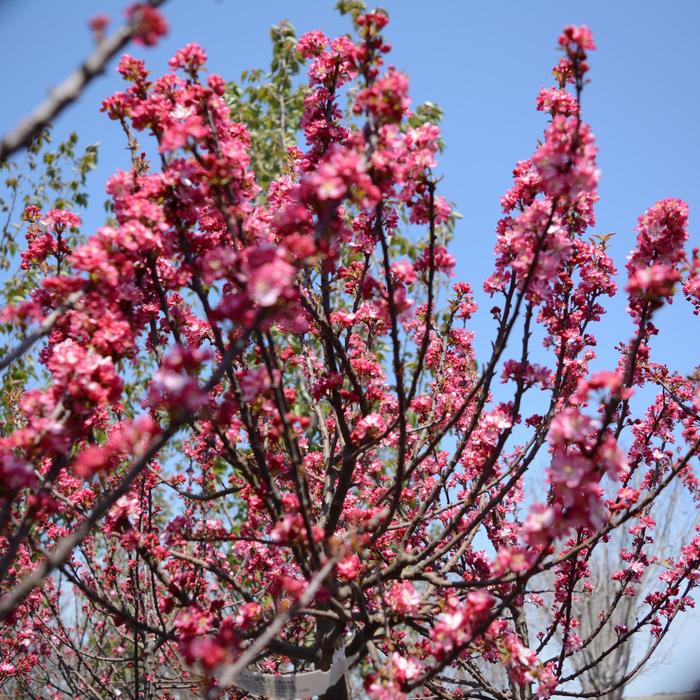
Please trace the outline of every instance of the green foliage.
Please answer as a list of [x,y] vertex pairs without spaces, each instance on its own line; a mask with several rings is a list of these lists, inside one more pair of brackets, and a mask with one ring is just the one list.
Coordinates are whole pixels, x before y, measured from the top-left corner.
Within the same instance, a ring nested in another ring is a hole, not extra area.
[[35,140],[20,160],[0,163],[0,174],[5,176],[0,188],[0,215],[4,219],[0,236],[0,270],[8,270],[20,249],[18,242],[19,234],[23,224],[20,220],[22,209],[28,205],[36,205],[43,211],[49,209],[69,209],[84,208],[88,206],[87,176],[96,167],[98,151],[96,144],[88,145],[81,154],[78,150],[78,136],[74,132],[63,142],[51,149],[51,132],[46,128]]
[[[40,269],[21,270],[19,263],[19,253],[24,248],[23,229],[26,224],[20,216],[27,205],[36,205],[44,212],[50,209],[69,209],[75,211],[88,205],[87,178],[97,164],[98,150],[95,144],[88,145],[84,150],[79,150],[77,133],[73,133],[64,141],[53,147],[50,129],[45,129],[18,160],[0,163],[0,226],[0,306],[18,303],[27,299],[39,283],[42,273]],[[0,381],[0,430],[4,435],[16,428],[17,402],[24,390],[39,380],[33,354],[29,352],[10,366],[3,374]],[[20,342],[26,331],[22,325],[0,324],[0,356]],[[78,240],[74,231],[70,241]]]
[[227,84],[226,99],[234,119],[245,124],[251,134],[251,166],[264,193],[271,181],[283,174],[288,160],[288,148],[296,144],[297,129],[303,110],[304,98],[308,89],[303,85],[295,85],[294,76],[298,74],[302,61],[296,50],[297,37],[293,26],[285,20],[271,28],[270,36],[272,41],[272,61],[268,72],[258,69],[243,72],[239,81]]
[[[408,121],[410,127],[415,128],[419,127],[426,123],[431,123],[439,126],[443,118],[444,113],[440,106],[435,103],[430,101],[426,101],[419,105],[414,111]],[[445,145],[444,140],[440,137],[439,142],[440,153],[444,150]]]
[[366,3],[362,0],[339,0],[336,4],[336,10],[342,15],[349,14],[352,18],[354,24],[358,17],[366,11]]

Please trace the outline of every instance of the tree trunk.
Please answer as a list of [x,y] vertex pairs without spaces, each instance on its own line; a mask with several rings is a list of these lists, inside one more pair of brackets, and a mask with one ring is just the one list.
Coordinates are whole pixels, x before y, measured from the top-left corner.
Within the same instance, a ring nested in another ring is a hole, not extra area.
[[[330,668],[339,642],[342,642],[342,635],[335,621],[328,618],[321,617],[317,620],[316,634],[317,642],[322,652],[320,660],[316,664],[316,668],[326,671]],[[347,673],[344,673],[339,680],[322,695],[320,696],[320,700],[350,700],[351,696],[347,683]]]
[[343,674],[343,675],[334,686],[330,687],[321,697],[320,700],[350,700],[350,692],[347,683],[347,674]]

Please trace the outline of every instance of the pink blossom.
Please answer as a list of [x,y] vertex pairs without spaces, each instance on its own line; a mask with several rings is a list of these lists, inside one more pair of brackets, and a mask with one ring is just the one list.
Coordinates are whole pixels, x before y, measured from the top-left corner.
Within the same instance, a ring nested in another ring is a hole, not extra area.
[[557,452],[552,460],[550,471],[550,476],[552,483],[562,483],[569,489],[573,489],[579,486],[592,470],[593,466],[589,460],[580,454],[569,452]]
[[421,665],[415,658],[403,656],[394,651],[391,656],[391,664],[394,677],[401,683],[412,680],[421,674]]
[[359,420],[352,433],[353,439],[357,440],[361,440],[378,437],[386,428],[385,422],[382,416],[377,413],[372,413]]
[[135,23],[134,36],[134,40],[147,46],[152,46],[156,44],[159,39],[167,33],[168,29],[168,25],[164,17],[160,11],[153,7],[145,3],[135,3],[127,8],[126,13],[127,18]]
[[553,197],[563,196],[574,200],[584,195],[594,192],[598,182],[600,174],[596,167],[596,149],[590,127],[584,123],[579,125],[578,118],[555,115],[545,133],[545,142],[533,156],[533,162],[541,178],[544,192]]
[[420,604],[420,595],[411,582],[407,581],[395,582],[391,587],[387,593],[387,601],[392,610],[401,615],[408,615],[414,613],[418,608]]
[[118,67],[118,71],[125,80],[139,84],[144,82],[148,76],[148,72],[145,67],[145,62],[141,59],[137,59],[128,54],[124,54],[121,58]]
[[89,19],[88,24],[89,28],[97,35],[103,35],[108,26],[110,22],[110,16],[104,13],[99,13]]
[[581,49],[588,50],[593,50],[596,48],[591,31],[587,26],[583,25],[578,26],[572,25],[568,25],[559,37],[559,45],[563,47],[568,47],[576,43]]
[[79,216],[69,211],[60,209],[52,209],[45,215],[44,220],[45,225],[55,231],[62,230],[66,228],[78,228],[82,223]]
[[541,88],[537,98],[537,111],[546,111],[554,116],[560,114],[566,116],[577,115],[579,106],[576,98],[570,93],[565,90],[557,88]]
[[190,74],[194,74],[205,65],[207,58],[206,52],[196,43],[190,43],[183,48],[177,51],[174,57],[169,60],[169,65],[173,70],[180,69],[184,70]]
[[303,58],[307,59],[321,55],[327,46],[329,41],[327,37],[320,31],[316,30],[307,32],[301,37],[297,43],[297,50]]
[[355,553],[343,559],[337,564],[336,569],[340,578],[347,581],[356,579],[362,570],[362,564],[360,559]]
[[250,279],[248,286],[251,299],[262,308],[274,306],[281,297],[293,295],[293,281],[295,269],[281,257],[276,257],[275,259],[251,270]]
[[395,123],[401,121],[408,109],[410,102],[408,94],[408,77],[391,67],[387,74],[377,79],[372,86],[361,91],[355,99],[354,110],[357,114],[365,111],[374,116],[382,123]]
[[0,453],[0,495],[4,492],[16,492],[24,488],[33,486],[37,481],[30,464],[15,455],[6,453]]
[[535,503],[531,508],[523,526],[523,533],[525,541],[533,545],[541,545],[546,543],[553,537],[555,532],[554,527],[557,514],[553,508],[540,503]]

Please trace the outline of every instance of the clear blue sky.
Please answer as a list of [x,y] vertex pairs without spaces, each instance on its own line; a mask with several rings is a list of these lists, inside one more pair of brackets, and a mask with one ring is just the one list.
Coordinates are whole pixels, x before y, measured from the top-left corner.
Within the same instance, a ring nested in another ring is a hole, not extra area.
[[[452,249],[458,261],[457,278],[469,280],[477,290],[491,265],[495,223],[499,216],[498,199],[508,186],[514,161],[530,156],[545,120],[533,107],[539,86],[551,84],[550,70],[560,55],[554,50],[560,29],[568,23],[586,23],[593,29],[599,49],[591,56],[591,82],[584,95],[584,117],[591,123],[600,148],[599,163],[603,173],[597,233],[617,232],[610,249],[620,269],[633,242],[636,217],[656,200],[674,195],[690,203],[691,230],[695,230],[700,204],[700,127],[700,66],[697,49],[700,3],[693,0],[614,2],[610,0],[552,1],[385,0],[382,4],[392,14],[387,36],[395,48],[389,60],[411,76],[414,104],[432,99],[446,111],[443,129],[448,148],[441,160],[442,190],[463,215]],[[116,0],[0,0],[0,55],[2,95],[0,133],[5,132],[75,66],[93,45],[85,20],[102,10],[120,21],[124,3]],[[301,32],[319,28],[331,35],[348,31],[350,22],[333,12],[334,0],[170,0],[165,7],[172,31],[155,49],[130,48],[131,52],[144,57],[153,73],[165,71],[168,57],[184,44],[195,40],[208,50],[210,69],[232,80],[244,69],[269,65],[268,27],[286,17]],[[59,136],[77,129],[83,143],[100,142],[100,167],[94,182],[93,205],[100,205],[105,177],[117,167],[128,167],[121,131],[98,111],[101,99],[121,86],[113,65],[56,124]],[[665,332],[655,341],[658,357],[686,372],[699,362],[700,327],[680,298],[657,319]],[[672,652],[674,661],[637,681],[630,689],[632,695],[686,688],[697,672],[697,636],[700,632],[700,615],[688,620]],[[602,327],[600,356],[607,365],[613,360],[612,347],[631,332],[621,295]],[[479,349],[487,350],[488,324],[482,320],[477,326]],[[85,217],[88,226],[99,225],[100,206],[93,206],[93,214]],[[692,234],[691,245],[700,245],[700,236]]]

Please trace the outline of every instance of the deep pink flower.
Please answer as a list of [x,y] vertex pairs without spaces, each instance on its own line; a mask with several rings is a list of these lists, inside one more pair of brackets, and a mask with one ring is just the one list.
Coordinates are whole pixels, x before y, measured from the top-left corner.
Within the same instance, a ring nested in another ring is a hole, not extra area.
[[168,29],[168,25],[162,13],[157,9],[145,3],[136,3],[127,8],[125,13],[128,19],[135,22],[134,39],[139,43],[149,46],[155,45],[159,39],[167,33]]
[[593,50],[596,48],[591,31],[587,26],[583,25],[578,26],[572,25],[568,25],[563,31],[559,38],[559,46],[568,47],[574,44],[578,45],[581,49],[588,50]]

